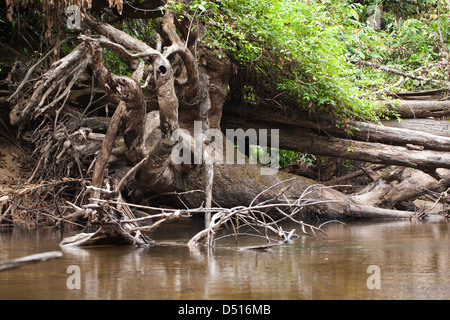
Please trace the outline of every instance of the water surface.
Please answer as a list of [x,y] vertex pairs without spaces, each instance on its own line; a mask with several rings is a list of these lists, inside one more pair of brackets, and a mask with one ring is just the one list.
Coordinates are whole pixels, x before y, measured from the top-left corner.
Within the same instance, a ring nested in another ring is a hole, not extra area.
[[[439,299],[450,299],[450,275],[449,224],[444,222],[391,221],[387,222],[352,222],[345,226],[338,224],[329,224],[323,227],[329,237],[321,236],[318,240],[313,237],[302,236],[292,241],[265,251],[242,251],[234,249],[235,241],[231,238],[218,244],[214,251],[203,248],[191,250],[184,246],[171,246],[140,248],[130,247],[105,247],[64,249],[62,258],[32,264],[0,272],[0,299],[238,299]],[[64,236],[71,235],[54,229],[23,230],[19,229],[2,229],[0,233],[0,261],[46,251],[61,250],[58,244]],[[185,243],[202,227],[177,223],[166,227],[152,236],[157,240]],[[79,266],[80,289],[69,289],[67,283],[73,273],[67,273],[69,266]],[[380,288],[368,289],[368,279],[378,281]],[[368,273],[368,266],[378,266],[379,273]],[[252,242],[241,242],[241,246]]]

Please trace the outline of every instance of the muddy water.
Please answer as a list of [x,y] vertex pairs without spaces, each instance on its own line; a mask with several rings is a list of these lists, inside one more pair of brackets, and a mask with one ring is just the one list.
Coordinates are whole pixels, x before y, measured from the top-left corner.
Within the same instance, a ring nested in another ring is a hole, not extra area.
[[[147,248],[109,247],[63,250],[63,258],[28,265],[18,268],[0,272],[0,299],[267,299],[450,299],[450,251],[449,224],[444,222],[426,222],[394,221],[392,222],[349,223],[347,227],[339,224],[329,224],[323,228],[329,235],[318,240],[311,237],[301,237],[291,242],[263,252],[238,250],[218,247],[213,251],[201,249],[191,251],[185,247],[151,247]],[[29,231],[2,229],[0,233],[0,260],[8,259],[41,252],[59,250],[58,244],[62,237],[68,235],[52,229],[45,229]],[[153,238],[185,243],[201,226],[189,227],[179,223],[162,229]],[[230,239],[219,246],[234,246],[234,240]],[[68,273],[69,266],[79,266],[78,271]],[[68,289],[78,283],[80,288]]]

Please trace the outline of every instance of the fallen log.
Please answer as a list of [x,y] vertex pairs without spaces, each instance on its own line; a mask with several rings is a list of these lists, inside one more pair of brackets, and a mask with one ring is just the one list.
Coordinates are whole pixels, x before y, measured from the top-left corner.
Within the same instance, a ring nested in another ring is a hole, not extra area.
[[406,211],[387,209],[361,205],[348,205],[345,213],[349,216],[348,217],[360,219],[411,219],[415,213],[410,211]]
[[433,171],[437,168],[445,168],[450,169],[450,153],[430,150],[411,150],[406,147],[396,146],[391,146],[386,144],[355,141],[345,139],[324,137],[308,133],[296,134],[295,131],[280,130],[280,147],[284,149],[321,155],[368,162],[372,163],[396,165],[415,168],[427,171]]
[[448,116],[450,116],[450,101],[432,101],[434,100],[426,101],[403,100],[396,103],[388,101],[380,102],[383,107],[388,107],[388,109],[393,111],[397,113],[401,118],[424,118],[431,117],[438,118]]
[[444,99],[446,95],[450,92],[450,89],[429,89],[427,90],[412,91],[406,92],[395,92],[390,94],[393,98],[397,98],[403,100],[439,100]]
[[426,214],[426,213],[397,210],[387,209],[360,205],[356,206],[352,205],[348,205],[346,212],[351,218],[362,219],[369,219],[374,220],[378,219],[382,220],[397,219],[410,219],[408,220],[416,219],[421,220],[432,221],[436,222],[446,219],[445,216],[438,214]]
[[48,260],[62,257],[62,253],[58,251],[50,251],[52,252],[47,252],[43,253],[35,254],[19,258],[12,259],[4,261],[0,261],[0,271],[2,271],[22,266],[26,264],[40,261],[44,261]]
[[438,171],[442,177],[439,181],[424,172],[410,168],[403,168],[399,167],[394,169],[390,172],[381,176],[378,180],[368,185],[356,194],[350,196],[355,202],[375,207],[404,207],[405,201],[413,201],[424,195],[426,190],[438,193],[445,192],[450,186],[450,171],[442,169]]
[[[234,105],[227,105],[227,109],[224,112],[222,123],[223,128],[241,128],[245,129],[256,128],[262,129],[267,128],[280,129],[280,139],[283,140],[283,133],[292,130],[296,130],[301,134],[301,130],[319,134],[363,141],[369,141],[403,146],[410,145],[415,145],[424,147],[425,149],[443,151],[450,151],[450,133],[448,137],[445,130],[442,132],[438,129],[446,129],[442,125],[436,128],[436,124],[426,132],[421,132],[422,125],[418,125],[414,127],[410,126],[406,128],[399,127],[395,127],[395,124],[389,125],[395,121],[389,121],[386,126],[357,121],[344,120],[340,121],[333,119],[326,115],[319,115],[309,116],[297,110],[285,110],[281,111],[268,107],[260,107],[258,114],[250,113],[251,109],[244,106]],[[449,110],[450,114],[450,102],[448,102]]]
[[352,121],[349,124],[351,128],[353,137],[359,140],[366,141],[382,142],[390,144],[401,145],[405,146],[409,144],[421,146],[428,150],[450,151],[450,137],[445,137],[440,135],[440,132],[428,133],[404,128],[384,126],[368,123]]
[[404,119],[400,121],[394,121],[390,120],[386,121],[382,121],[382,124],[386,127],[390,127],[407,129],[412,130],[419,131],[430,134],[445,137],[450,137],[450,121],[435,120],[437,119],[419,118],[421,119]]
[[[310,131],[295,125],[284,125],[280,128],[278,123],[239,118],[228,115],[224,124],[228,128],[241,129],[279,129],[279,147],[283,149],[323,156],[368,162],[378,164],[395,165],[409,167],[431,172],[438,168],[445,168],[450,169],[450,152],[444,152],[432,150],[414,150],[409,146],[396,146],[375,142],[366,142],[320,135],[312,133]],[[411,141],[406,136],[404,142]],[[415,131],[408,130],[408,134]],[[421,134],[424,139],[426,135]],[[270,137],[271,130],[268,131]]]
[[369,206],[394,207],[401,202],[416,198],[424,193],[418,187],[430,188],[438,182],[435,179],[419,170],[415,170],[410,168],[403,168],[399,167],[384,175],[381,178],[367,186],[358,193],[351,196],[357,203],[362,203]]

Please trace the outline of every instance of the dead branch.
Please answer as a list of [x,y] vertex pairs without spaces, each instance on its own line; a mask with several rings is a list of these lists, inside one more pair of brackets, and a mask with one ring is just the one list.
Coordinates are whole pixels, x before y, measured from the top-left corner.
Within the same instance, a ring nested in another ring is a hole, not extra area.
[[[126,109],[125,103],[121,100],[113,115],[105,137],[103,140],[102,145],[95,160],[95,164],[92,176],[92,186],[98,188],[103,185],[104,171],[113,147],[114,141],[118,132],[120,123],[123,115]],[[92,198],[98,198],[99,194],[95,189],[91,195]]]
[[104,222],[101,226],[96,232],[90,233],[80,233],[74,236],[65,238],[61,241],[60,246],[64,248],[65,247],[76,246],[85,246],[107,244],[113,243],[117,244],[138,245],[138,246],[147,244],[139,235],[133,236],[121,226],[121,225],[114,221],[110,221],[108,222]]
[[[268,231],[275,235],[282,241],[289,241],[293,236],[297,236],[295,230],[285,231],[278,224],[283,220],[288,218],[300,226],[304,234],[310,235],[306,231],[308,228],[317,239],[316,231],[326,234],[320,227],[316,227],[294,218],[300,209],[307,206],[316,204],[321,201],[310,199],[306,197],[312,189],[319,185],[314,185],[307,188],[299,198],[294,201],[271,203],[264,202],[264,203],[246,207],[241,206],[229,209],[224,209],[216,213],[211,217],[211,221],[209,226],[195,235],[188,243],[189,248],[199,245],[203,240],[207,238],[207,246],[213,246],[214,236],[221,227],[230,222],[233,226],[234,234],[238,235],[243,226],[249,227],[258,234],[262,235],[257,229],[265,229],[265,239],[269,242],[271,241],[268,235]],[[264,212],[264,209],[275,208],[281,214],[281,218],[275,219],[270,215]],[[287,213],[280,208],[292,209],[290,213]],[[234,225],[235,222],[241,222],[241,225]],[[260,193],[254,200],[261,195]],[[269,191],[267,189],[262,192]]]
[[7,100],[11,102],[12,102],[21,91],[24,86],[29,80],[28,80],[37,67],[40,65],[53,54],[57,50],[64,44],[74,39],[74,37],[70,37],[72,38],[68,38],[61,41],[52,48],[52,50],[49,50],[41,59],[28,69],[27,73],[15,91]]
[[[41,76],[40,80],[35,85],[33,93],[31,97],[24,96],[19,99],[10,113],[10,120],[12,125],[21,124],[30,119],[34,119],[48,108],[55,105],[51,103],[47,106],[42,108],[50,95],[56,91],[58,93],[65,85],[66,81],[70,76],[71,80],[66,87],[62,94],[57,97],[58,101],[67,95],[74,83],[80,76],[83,69],[91,58],[86,54],[84,42],[79,45],[70,53],[63,58],[52,64],[49,70]],[[17,96],[24,88],[20,86],[14,95]]]
[[431,207],[426,210],[425,213],[427,215],[435,208],[438,203],[442,201],[442,202],[446,202],[450,200],[449,194],[450,190],[450,188],[447,189],[447,190],[440,193],[436,200]]
[[[369,165],[367,169],[362,169],[355,171],[343,176],[335,178],[331,180],[324,182],[324,184],[330,186],[342,184],[343,182],[348,181],[362,175],[366,174],[371,171],[382,169],[388,167],[385,165],[382,164],[378,165]],[[370,178],[373,180],[371,176]]]
[[7,260],[5,261],[0,261],[0,271],[2,271],[22,266],[26,264],[41,261],[46,261],[48,260],[62,257],[63,254],[59,251],[51,251],[53,252],[48,252],[36,254],[31,255],[19,258]]
[[[296,219],[294,217],[303,207],[316,204],[321,201],[312,199],[307,197],[314,188],[319,187],[318,185],[313,185],[303,192],[301,196],[297,199],[290,201],[286,198],[286,202],[276,202],[276,198],[253,205],[248,207],[242,206],[231,208],[207,208],[185,209],[181,210],[177,209],[170,209],[132,204],[127,204],[122,201],[101,199],[90,199],[104,208],[109,205],[125,204],[131,207],[154,211],[162,213],[154,214],[139,218],[122,220],[116,221],[120,224],[150,222],[150,225],[133,227],[127,232],[142,232],[146,233],[153,232],[163,224],[182,217],[191,217],[196,214],[212,213],[210,224],[188,241],[188,247],[196,246],[206,239],[207,246],[214,246],[215,241],[214,236],[219,230],[228,224],[231,224],[235,236],[248,235],[260,236],[270,242],[274,242],[269,238],[269,233],[275,235],[277,240],[283,242],[288,241],[297,236],[295,229],[287,231],[283,230],[279,223],[287,218],[300,225],[304,234],[311,235],[318,239],[317,232],[327,235],[321,228],[321,226],[317,227]],[[275,219],[264,210],[277,209],[281,214],[279,219]],[[82,241],[83,245],[87,242],[92,244],[91,234]],[[240,231],[247,227],[251,229],[251,233]],[[289,214],[281,209],[290,210]],[[286,187],[280,195],[288,189]],[[262,194],[260,193],[252,203]],[[265,192],[269,191],[269,188],[263,191]],[[93,206],[89,204],[89,209]],[[265,230],[263,233],[259,230]],[[85,204],[84,208],[88,208]],[[80,239],[76,238],[76,242]],[[307,232],[308,229],[311,233]]]

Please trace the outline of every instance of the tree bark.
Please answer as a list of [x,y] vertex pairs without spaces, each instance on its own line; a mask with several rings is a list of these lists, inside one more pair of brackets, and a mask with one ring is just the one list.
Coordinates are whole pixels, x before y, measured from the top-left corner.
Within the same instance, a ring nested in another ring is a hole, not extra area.
[[[337,218],[342,217],[346,205],[357,203],[332,187],[323,187],[312,180],[295,175],[279,171],[274,175],[261,175],[261,166],[249,164],[244,165],[234,164],[215,165],[214,185],[212,197],[214,205],[227,208],[241,206],[247,206],[263,191],[280,182],[278,187],[270,189],[257,198],[257,203],[278,198],[282,201],[281,191],[286,190],[283,194],[293,203],[307,190],[307,200],[311,203],[301,211],[301,216],[308,218],[315,216],[322,219]],[[192,190],[196,189],[205,190],[205,172],[201,167],[188,171],[175,171],[174,188],[178,191]],[[201,206],[204,200],[203,194],[191,194],[187,196],[182,196],[182,201],[188,206],[193,208]],[[277,217],[278,212],[274,210],[270,213]]]
[[400,121],[392,121],[394,120],[386,121],[382,121],[382,123],[385,127],[389,127],[400,128],[418,131],[426,133],[432,135],[437,135],[445,137],[450,137],[450,123],[449,121],[424,118],[420,118],[416,119],[404,119]]
[[[385,126],[353,120],[344,120],[334,119],[327,115],[322,114],[310,115],[300,110],[296,110],[290,109],[282,110],[263,105],[258,107],[258,113],[253,112],[251,106],[245,105],[227,104],[224,109],[223,123],[227,126],[233,126],[237,123],[245,128],[250,128],[253,126],[260,128],[262,123],[272,128],[295,128],[307,130],[327,136],[332,135],[338,137],[362,141],[370,141],[403,146],[409,144],[423,146],[425,149],[443,151],[450,151],[450,138],[446,136],[446,131],[422,132],[422,125],[405,128],[395,126],[396,121],[384,121]],[[434,129],[440,129],[444,126],[439,127]]]
[[414,212],[397,210],[386,209],[368,206],[360,205],[355,206],[349,205],[346,209],[346,213],[350,218],[363,219],[370,219],[374,220],[379,219],[410,219],[414,217]]
[[450,101],[416,101],[402,100],[399,105],[395,105],[391,102],[381,102],[383,107],[387,107],[391,110],[398,114],[401,118],[424,118],[431,117],[438,118],[443,117],[450,116]]
[[[97,155],[92,177],[92,185],[96,188],[100,188],[103,186],[104,172],[112,150],[114,142],[118,133],[119,128],[122,117],[124,112],[126,108],[125,103],[121,101],[111,119],[109,127],[107,132],[103,140],[102,145]],[[97,191],[93,190],[91,193],[91,198],[99,198],[101,194]]]

